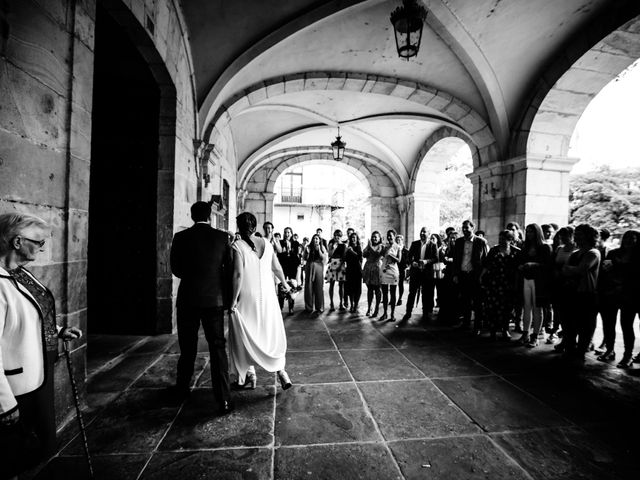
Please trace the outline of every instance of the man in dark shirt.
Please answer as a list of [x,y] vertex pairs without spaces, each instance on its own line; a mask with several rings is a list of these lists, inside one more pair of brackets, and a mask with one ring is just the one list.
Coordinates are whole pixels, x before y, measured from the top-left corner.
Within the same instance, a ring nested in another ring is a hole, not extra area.
[[181,279],[177,299],[177,322],[180,353],[177,370],[177,380],[174,388],[177,395],[183,397],[189,394],[197,352],[198,332],[201,323],[209,346],[213,394],[218,404],[219,413],[224,414],[233,410],[230,394],[227,353],[225,348],[224,325],[224,309],[228,307],[228,271],[230,264],[229,237],[226,232],[212,228],[210,224],[211,207],[208,203],[199,201],[191,206],[191,216],[195,224],[190,228],[175,234],[171,248],[170,259],[172,274]]

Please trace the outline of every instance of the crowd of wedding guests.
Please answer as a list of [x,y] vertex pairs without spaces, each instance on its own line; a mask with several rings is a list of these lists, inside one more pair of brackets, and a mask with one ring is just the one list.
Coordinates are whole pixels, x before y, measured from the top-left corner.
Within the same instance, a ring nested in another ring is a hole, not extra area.
[[[395,322],[395,327],[401,327],[411,320],[414,305],[421,300],[423,321],[435,320],[478,335],[488,331],[492,340],[515,340],[525,347],[534,348],[542,342],[554,345],[554,350],[568,358],[579,359],[592,350],[602,362],[615,362],[616,325],[619,317],[624,340],[624,352],[617,366],[628,369],[634,362],[640,363],[640,353],[634,357],[634,322],[640,311],[640,276],[634,273],[640,270],[640,231],[628,230],[616,248],[611,247],[609,231],[585,224],[560,228],[554,224],[529,224],[523,231],[517,223],[511,222],[500,232],[496,246],[490,246],[480,230],[476,231],[472,221],[464,221],[459,231],[449,226],[442,235],[421,229],[420,238],[406,245],[404,237],[391,228],[383,234],[375,230],[367,240],[362,240],[354,229],[336,230],[327,242],[320,227],[313,236],[301,239],[288,227],[279,235],[269,221],[263,225],[264,237],[272,244],[291,287],[304,290],[304,312],[318,314],[325,310],[324,289],[328,283],[329,311],[360,313],[361,302],[366,305],[366,316],[380,322]],[[599,314],[605,339],[600,346],[592,345]],[[408,290],[404,317],[396,319],[395,308],[402,303],[407,280]],[[366,287],[366,300],[362,302],[363,283]]]

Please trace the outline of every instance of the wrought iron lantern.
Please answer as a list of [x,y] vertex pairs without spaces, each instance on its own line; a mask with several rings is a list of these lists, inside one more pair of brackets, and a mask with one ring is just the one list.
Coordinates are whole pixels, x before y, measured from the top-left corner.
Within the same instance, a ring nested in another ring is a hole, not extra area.
[[340,132],[340,128],[338,125],[338,134],[335,141],[331,143],[332,151],[333,156],[334,160],[339,161],[343,160],[346,144],[346,143],[341,140]]
[[416,0],[403,0],[403,5],[396,8],[390,15],[390,20],[394,28],[395,38],[398,53],[401,58],[408,59],[417,55],[419,50],[424,22],[427,16],[427,10]]

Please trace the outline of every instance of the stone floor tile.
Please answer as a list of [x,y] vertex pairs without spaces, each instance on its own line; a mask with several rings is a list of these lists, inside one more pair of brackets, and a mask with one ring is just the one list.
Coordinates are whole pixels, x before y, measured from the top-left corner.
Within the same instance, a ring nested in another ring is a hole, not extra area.
[[303,314],[290,316],[284,318],[284,325],[287,332],[292,331],[326,331],[323,321],[318,318],[312,318],[308,317]]
[[424,378],[423,374],[409,363],[404,356],[394,349],[381,349],[377,350],[345,350],[341,352],[343,358],[356,381],[391,380],[411,379]]
[[88,334],[87,343],[87,373],[90,374],[103,367],[115,358],[133,347],[147,338],[146,336],[130,335]]
[[440,345],[443,343],[432,333],[421,329],[410,327],[403,328],[397,328],[386,330],[382,332],[390,342],[397,348],[403,349],[409,347],[427,347]]
[[387,440],[448,436],[452,436],[468,433],[476,433],[480,430],[462,413],[428,380],[414,381],[364,383],[358,385],[382,433]]
[[537,480],[609,479],[620,478],[615,472],[618,468],[616,458],[605,444],[599,443],[592,437],[577,429],[546,429],[530,432],[496,434],[492,435],[496,442],[514,459]]
[[235,446],[245,446],[250,447],[267,445],[272,442],[274,387],[259,387],[254,390],[247,390],[232,392],[232,398],[235,404],[235,410],[230,414],[222,416],[217,415],[213,395],[210,389],[194,389],[166,436],[159,447],[161,451],[172,450],[208,448],[219,448]]
[[[177,414],[179,405],[162,390],[156,389],[141,389],[128,391],[105,409],[88,428],[88,435],[90,451],[95,454],[106,453],[142,453],[151,451],[158,444],[171,422]],[[81,440],[78,436],[62,453],[66,455],[83,453]]]
[[343,382],[351,382],[352,380],[348,370],[337,351],[327,351],[325,352],[291,352],[287,354],[287,364],[286,369],[291,379],[294,384],[330,383]]
[[501,375],[506,374],[529,373],[541,374],[546,373],[552,374],[559,369],[564,369],[566,365],[560,356],[553,351],[552,346],[542,345],[532,350],[514,342],[499,342],[492,344],[483,343],[457,346],[461,351],[487,368]]
[[140,479],[147,480],[184,479],[252,479],[259,480],[271,478],[272,462],[272,449],[260,448],[251,448],[249,449],[238,449],[207,451],[200,451],[172,453],[161,452],[154,454]]
[[335,347],[329,335],[326,331],[292,331],[287,333],[287,337],[288,351],[304,351],[327,350],[335,350]]
[[346,383],[331,385],[308,385],[296,386],[278,396],[276,411],[276,445],[300,445],[324,443],[361,441],[370,440],[380,440],[371,418],[367,413],[355,385]]
[[561,426],[569,425],[569,421],[547,406],[498,377],[465,377],[457,379],[437,379],[433,382],[454,402],[468,415],[484,429],[493,432],[519,429]]
[[368,330],[359,330],[348,330],[332,331],[331,336],[339,349],[341,350],[348,349],[368,349],[389,348],[393,348],[393,347],[386,338],[374,329]]
[[90,378],[87,384],[87,391],[91,393],[100,392],[115,392],[124,390],[154,362],[158,357],[158,355],[152,354],[145,354],[143,355],[127,355],[117,364],[112,368],[98,373],[94,376]]
[[387,449],[381,444],[356,444],[334,445],[303,447],[284,447],[276,449],[275,458],[275,480],[296,480],[300,479],[319,480],[350,479],[369,480],[388,480],[403,479]]
[[446,347],[410,347],[402,350],[402,354],[404,355],[428,377],[446,377],[487,375],[491,373],[476,362],[454,349]]
[[[92,455],[92,465],[96,480],[128,480],[136,478],[149,458],[150,455],[110,455],[106,456]],[[85,480],[89,478],[87,462],[84,456],[64,456],[53,458],[45,468],[35,476],[35,480]]]
[[164,334],[148,337],[146,341],[135,346],[130,353],[134,354],[157,353],[163,353],[172,345],[176,338],[176,335],[170,334]]
[[[148,368],[140,378],[133,384],[131,388],[164,388],[175,385],[178,360],[178,356],[174,355],[162,355],[158,361]],[[196,358],[192,380],[193,385],[205,366],[207,359],[203,354],[199,354]]]
[[353,315],[323,319],[327,329],[331,332],[345,330],[358,330],[371,331],[376,329],[371,323],[371,320],[366,317]]
[[423,440],[413,440],[390,442],[389,446],[399,465],[406,480],[419,480],[428,478],[430,480],[455,480],[460,479],[469,480],[500,479],[523,480],[530,478],[520,466],[507,456],[486,436],[471,436]]

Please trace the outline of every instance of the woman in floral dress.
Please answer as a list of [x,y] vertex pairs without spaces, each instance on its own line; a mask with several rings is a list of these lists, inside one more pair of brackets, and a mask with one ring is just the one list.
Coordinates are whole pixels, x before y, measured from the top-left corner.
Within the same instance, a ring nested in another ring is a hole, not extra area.
[[346,278],[345,273],[345,263],[346,245],[341,241],[342,233],[340,229],[334,231],[334,238],[328,244],[329,263],[326,274],[325,280],[329,282],[330,312],[335,310],[333,298],[334,298],[334,289],[336,281],[338,282],[339,308],[340,311],[345,311],[344,300],[344,283]]
[[514,236],[510,230],[505,230],[499,233],[499,244],[491,248],[484,262],[484,267],[481,277],[481,285],[484,292],[486,318],[490,322],[491,338],[495,340],[497,331],[501,331],[501,338],[505,340],[511,340],[508,327],[512,311],[515,305],[516,287],[517,257],[520,250],[512,245]]

